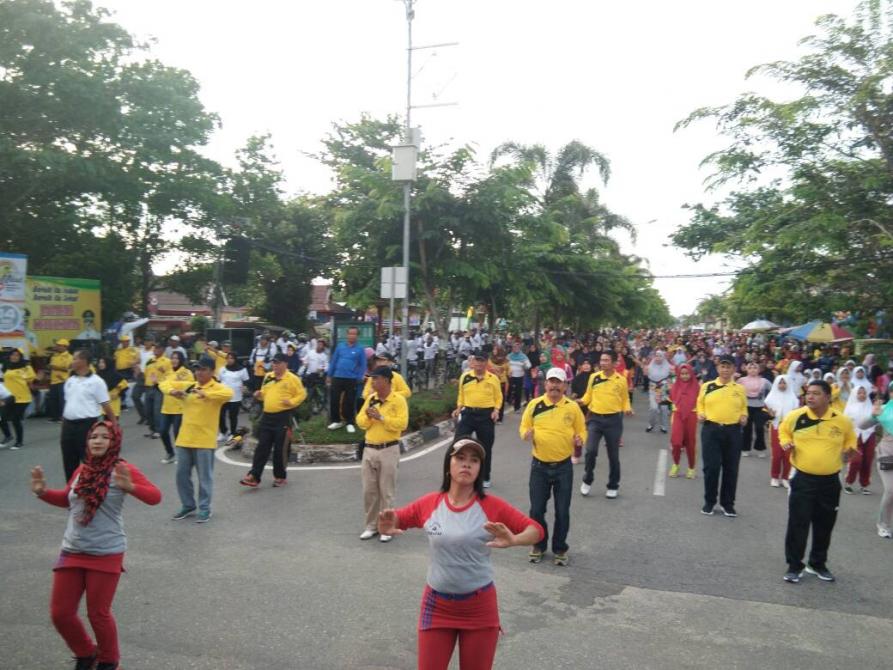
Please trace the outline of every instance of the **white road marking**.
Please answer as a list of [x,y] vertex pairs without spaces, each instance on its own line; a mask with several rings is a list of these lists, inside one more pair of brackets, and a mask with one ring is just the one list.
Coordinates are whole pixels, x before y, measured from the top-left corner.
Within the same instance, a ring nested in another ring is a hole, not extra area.
[[[362,467],[361,464],[351,464],[347,465],[322,465],[288,466],[286,469],[290,471],[306,471],[343,470],[358,469]],[[450,437],[433,444],[419,451],[410,454],[401,458],[400,462],[407,462],[424,456],[452,442],[453,438]],[[217,460],[228,464],[247,468],[251,468],[251,463],[241,461],[237,461],[225,455],[226,447],[218,447],[215,452],[215,456]],[[267,464],[264,469],[272,470],[272,464]]]
[[661,449],[658,453],[657,465],[654,480],[653,491],[653,495],[658,496],[665,496],[666,470],[668,458],[668,449]]

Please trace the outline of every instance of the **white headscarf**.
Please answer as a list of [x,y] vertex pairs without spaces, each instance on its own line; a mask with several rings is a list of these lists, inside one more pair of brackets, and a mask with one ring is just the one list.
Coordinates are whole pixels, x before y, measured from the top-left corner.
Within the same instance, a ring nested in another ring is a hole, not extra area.
[[[800,407],[799,399],[787,375],[780,375],[772,382],[772,387],[765,400],[765,404],[775,415],[772,421],[773,427],[778,428],[781,422],[788,413]],[[783,392],[779,387],[780,383],[783,379],[787,385],[787,389]]]
[[794,360],[789,365],[788,370],[786,375],[788,384],[796,395],[801,395],[802,393],[803,387],[807,381],[805,376],[799,371],[802,364],[800,361]]
[[873,425],[866,429],[859,429],[859,425],[870,417],[872,412],[872,403],[868,395],[869,391],[866,387],[866,399],[860,402],[858,399],[858,388],[855,387],[848,400],[844,411],[845,415],[851,418],[858,435],[864,442],[874,433],[875,426]]
[[823,380],[827,382],[829,385],[836,384],[837,380],[836,375],[835,377],[834,373],[828,372],[830,373],[826,373],[823,377]]
[[[861,366],[857,366],[853,371],[851,380],[852,388],[851,397],[854,396],[860,386],[864,386],[869,394],[874,390],[872,385],[867,376],[865,368]],[[862,379],[857,378],[857,373],[861,370],[864,375]]]

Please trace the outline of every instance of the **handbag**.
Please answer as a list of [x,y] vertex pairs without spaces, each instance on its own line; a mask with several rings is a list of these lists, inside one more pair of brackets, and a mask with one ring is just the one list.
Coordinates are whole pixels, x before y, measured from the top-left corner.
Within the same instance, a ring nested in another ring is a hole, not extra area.
[[879,470],[886,471],[893,470],[893,456],[880,456],[877,460]]

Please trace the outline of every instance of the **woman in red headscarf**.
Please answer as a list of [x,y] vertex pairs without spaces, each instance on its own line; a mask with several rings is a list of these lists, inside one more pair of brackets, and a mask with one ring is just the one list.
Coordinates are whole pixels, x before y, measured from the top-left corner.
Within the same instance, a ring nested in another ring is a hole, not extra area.
[[682,449],[685,449],[688,462],[688,469],[685,477],[692,480],[696,474],[695,464],[696,454],[696,440],[698,420],[696,410],[696,403],[700,387],[692,367],[687,363],[683,363],[677,369],[677,377],[669,392],[669,396],[673,406],[671,433],[670,437],[673,462],[669,473],[669,477],[678,477]]
[[[161,492],[133,465],[120,458],[122,436],[118,424],[100,420],[90,430],[87,437],[86,461],[75,470],[65,489],[48,490],[41,465],[31,470],[31,489],[34,494],[49,504],[68,508],[69,514],[60,556],[55,566],[50,608],[53,624],[78,659],[74,670],[113,670],[118,668],[119,654],[116,623],[110,609],[123,567],[126,544],[122,514],[124,498],[128,494],[147,504],[154,505],[161,501]],[[86,591],[87,613],[97,641],[91,639],[78,615],[79,602]]]

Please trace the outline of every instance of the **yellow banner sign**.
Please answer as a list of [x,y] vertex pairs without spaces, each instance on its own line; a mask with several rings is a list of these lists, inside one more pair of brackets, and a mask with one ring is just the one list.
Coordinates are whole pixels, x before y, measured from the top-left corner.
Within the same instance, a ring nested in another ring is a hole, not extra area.
[[55,340],[62,338],[72,340],[99,340],[101,336],[101,293],[99,280],[30,276],[26,280],[26,304],[25,325],[26,337],[32,347],[43,351],[54,344]]

